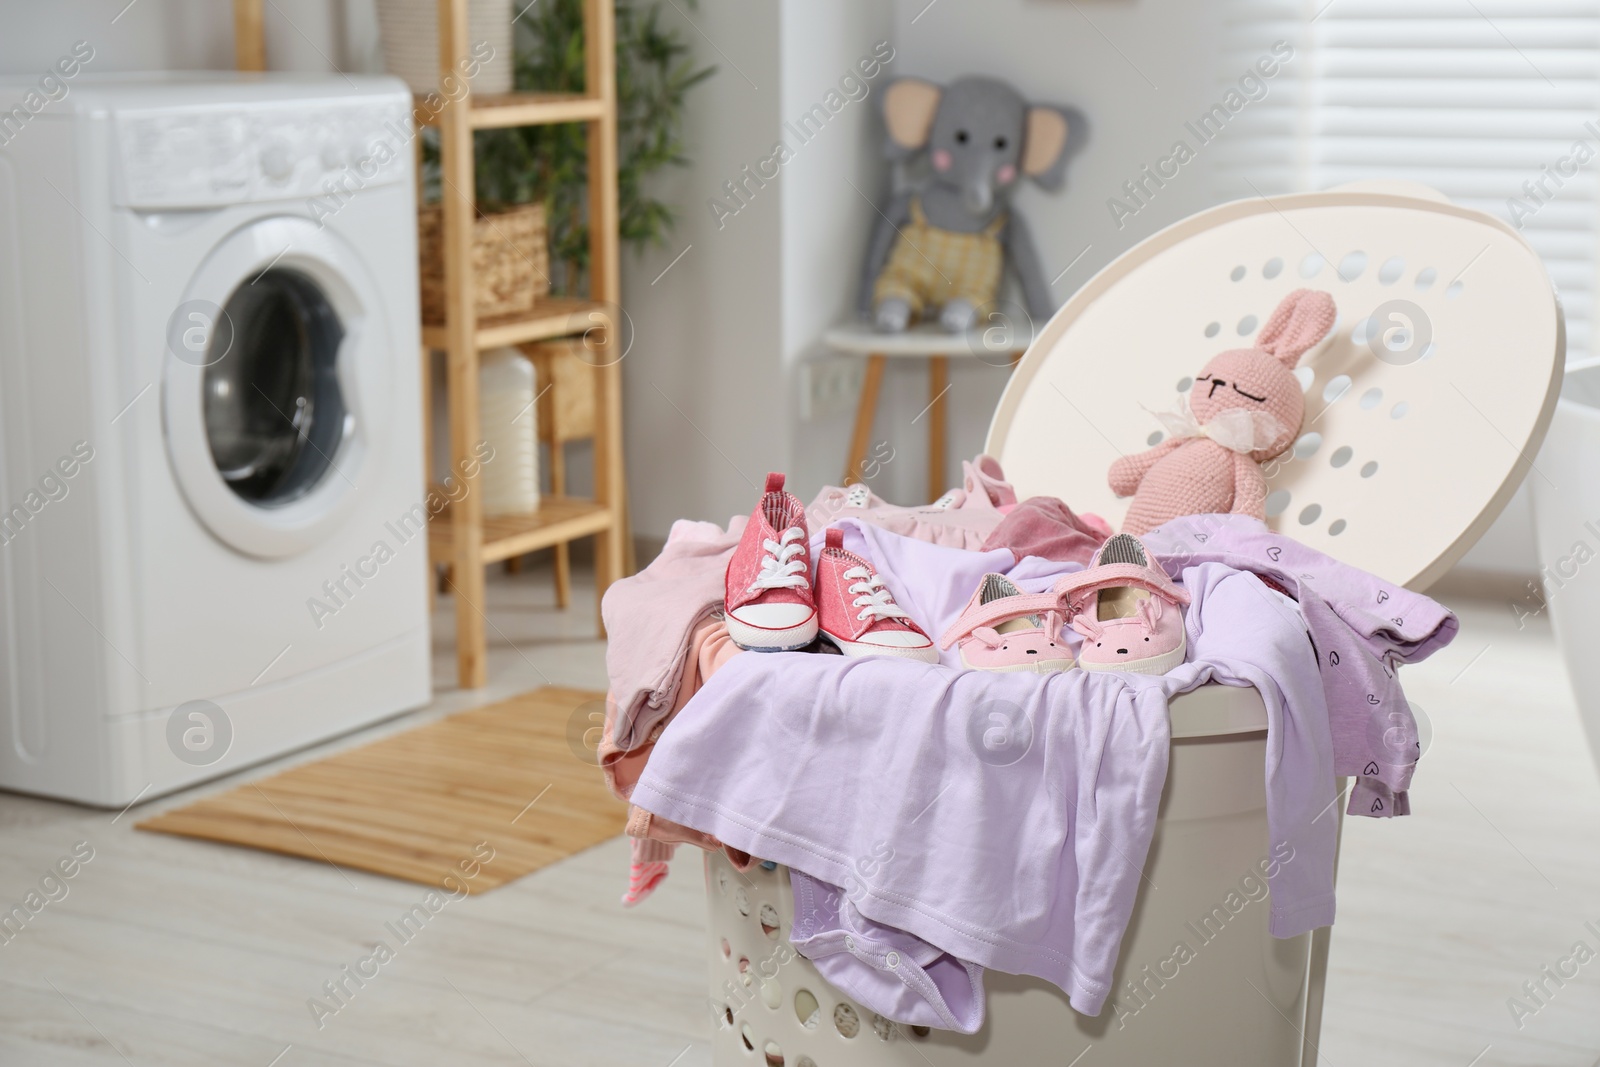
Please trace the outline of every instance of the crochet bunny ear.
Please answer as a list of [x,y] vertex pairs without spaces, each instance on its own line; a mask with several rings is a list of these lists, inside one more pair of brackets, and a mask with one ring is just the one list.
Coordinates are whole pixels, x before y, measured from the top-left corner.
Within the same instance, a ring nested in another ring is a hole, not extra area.
[[1337,314],[1333,298],[1326,292],[1302,288],[1292,293],[1283,300],[1263,327],[1256,340],[1256,347],[1275,357],[1292,370],[1303,354],[1323,339],[1333,327]]

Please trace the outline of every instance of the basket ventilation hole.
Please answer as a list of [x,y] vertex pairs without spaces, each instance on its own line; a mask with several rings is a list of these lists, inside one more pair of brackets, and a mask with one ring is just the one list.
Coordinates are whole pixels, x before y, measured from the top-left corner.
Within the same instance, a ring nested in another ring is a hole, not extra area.
[[725,937],[720,940],[720,946],[722,955],[725,960],[731,957],[731,945]]
[[[929,1036],[931,1032],[931,1028],[924,1025],[913,1025],[910,1028],[912,1034],[919,1038],[925,1038]],[[1281,265],[1281,261],[1273,261],[1277,262]]]
[[1391,418],[1398,420],[1406,416],[1409,410],[1409,404],[1405,401],[1399,401],[1391,410]]
[[1312,431],[1301,436],[1294,445],[1294,456],[1298,459],[1304,460],[1309,458],[1317,452],[1323,441],[1322,435],[1318,432]]
[[1230,273],[1230,279],[1235,282],[1241,281],[1247,273],[1246,268],[1242,265],[1237,265]]
[[753,1032],[751,1026],[747,1023],[743,1023],[740,1028],[740,1032],[742,1040],[747,1050],[754,1051],[755,1048]]
[[1330,536],[1338,536],[1348,527],[1345,519],[1337,519],[1329,527],[1328,532]]
[[784,1067],[785,1061],[780,1047],[774,1041],[768,1040],[763,1047],[765,1061],[768,1067]]
[[750,960],[744,956],[738,958],[737,966],[738,972],[742,975],[747,974],[750,968]]
[[1464,283],[1460,281],[1455,281],[1450,284],[1445,291],[1446,298],[1452,300],[1459,298],[1464,288]]
[[893,1039],[896,1033],[894,1025],[890,1020],[879,1014],[873,1014],[872,1023],[874,1034],[882,1041],[887,1042]]
[[1418,290],[1423,291],[1430,289],[1437,279],[1437,272],[1433,267],[1428,267],[1421,270],[1418,274],[1415,281],[1415,286]]
[[738,912],[743,916],[748,916],[750,913],[750,904],[748,895],[745,889],[741,887],[735,892],[735,902]]
[[1353,455],[1353,449],[1349,446],[1341,446],[1332,453],[1330,457],[1330,465],[1336,468],[1342,467],[1348,463]]
[[1219,322],[1213,321],[1206,326],[1204,332],[1204,336],[1208,338],[1215,337],[1220,331],[1221,327]]
[[725,895],[727,893],[729,885],[729,879],[727,871],[719,868],[716,873],[717,886],[720,892]]
[[1269,493],[1265,501],[1265,512],[1268,517],[1273,517],[1283,513],[1289,506],[1291,495],[1287,489],[1276,489]]
[[854,1008],[849,1003],[841,1003],[834,1008],[833,1017],[834,1025],[841,1036],[848,1039],[853,1038],[860,1033],[860,1020]]
[[780,921],[777,909],[771,903],[762,903],[758,911],[759,921],[763,932],[769,939],[776,940],[778,935]]
[[1176,387],[1178,392],[1186,392],[1193,386],[1193,379],[1186,376],[1179,380]]
[[817,1067],[815,1062],[810,1056],[802,1055],[796,1062],[796,1067]]
[[775,979],[767,978],[761,978],[760,983],[762,1000],[768,1008],[774,1010],[778,1009],[782,1001],[782,991],[781,986]]
[[1371,410],[1375,408],[1382,402],[1383,396],[1383,392],[1381,388],[1374,387],[1366,391],[1361,397],[1359,401],[1359,405],[1362,410]]
[[815,1029],[820,1019],[820,1006],[816,996],[810,990],[802,988],[796,992],[793,1003],[795,1014],[800,1024],[807,1029]]
[[1298,368],[1293,371],[1293,375],[1299,383],[1303,394],[1309,390],[1315,379],[1315,373],[1313,369],[1308,366]]
[[1361,319],[1352,330],[1351,339],[1357,346],[1366,344],[1373,324],[1372,317]]
[[1258,321],[1255,315],[1245,315],[1239,322],[1237,326],[1237,333],[1241,336],[1246,336],[1254,332]]
[[726,1025],[731,1028],[734,1023],[734,1015],[731,1006],[725,1004],[723,1016]]
[[1323,390],[1322,395],[1323,400],[1330,405],[1341,399],[1352,387],[1352,380],[1348,375],[1340,374],[1329,380]]
[[1363,478],[1370,478],[1378,471],[1378,463],[1374,461],[1368,461],[1360,470],[1360,476]]
[[1313,252],[1306,255],[1300,263],[1299,272],[1302,278],[1310,279],[1319,274],[1326,261],[1319,253]]
[[1405,269],[1405,262],[1402,257],[1396,256],[1387,260],[1379,270],[1378,279],[1382,285],[1392,285],[1402,277]]
[[1339,265],[1338,274],[1341,280],[1348,283],[1358,279],[1367,266],[1367,256],[1364,251],[1356,250],[1346,255]]
[[1276,278],[1281,272],[1285,262],[1279,257],[1274,257],[1266,262],[1262,269],[1263,277],[1269,280]]
[[1321,515],[1322,509],[1319,504],[1314,503],[1307,506],[1300,512],[1299,521],[1301,525],[1310,525],[1316,521]]
[[1152,446],[1156,446],[1163,440],[1164,436],[1163,431],[1154,431],[1147,437],[1147,445]]

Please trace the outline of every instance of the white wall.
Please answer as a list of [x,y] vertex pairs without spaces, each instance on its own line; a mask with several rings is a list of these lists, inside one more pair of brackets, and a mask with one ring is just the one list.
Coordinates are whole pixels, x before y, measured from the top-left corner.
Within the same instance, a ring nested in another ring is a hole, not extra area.
[[[796,151],[796,157],[784,170],[784,242],[782,248],[782,356],[793,428],[789,471],[806,500],[822,485],[840,481],[850,420],[846,415],[811,423],[800,420],[801,359],[824,354],[819,337],[828,327],[853,313],[865,238],[878,218],[871,199],[882,198],[886,179],[880,150],[879,95],[884,84],[905,72],[904,59],[894,41],[894,8],[890,0],[787,3],[784,9],[784,116],[792,123],[835,91],[847,102],[822,131]],[[862,63],[877,75],[869,81],[862,76]],[[854,89],[860,99],[852,101],[840,86]],[[878,63],[878,55],[893,57]]]
[[[179,69],[231,69],[234,61],[232,5],[218,0],[137,0],[131,6],[123,0],[10,0],[3,11],[4,27],[0,34],[0,73],[25,74],[43,70],[77,40],[88,40],[97,54],[87,69],[97,72]],[[269,65],[275,70],[368,72],[380,70],[373,0],[273,0],[265,12]]]
[[[624,299],[635,325],[635,344],[624,367],[628,468],[635,530],[660,537],[676,516],[716,518],[747,510],[766,469],[785,469],[802,496],[840,476],[850,421],[846,415],[803,423],[798,414],[799,362],[818,353],[822,329],[849,312],[873,209],[849,183],[878,200],[887,179],[876,143],[876,94],[885,78],[909,74],[944,80],[969,72],[1009,78],[1030,99],[1077,105],[1090,115],[1090,137],[1057,195],[1024,188],[1016,204],[1035,232],[1047,274],[1053,278],[1084,253],[1054,286],[1058,302],[1136,240],[1213,202],[1212,160],[1204,152],[1122,229],[1112,221],[1105,202],[1144,164],[1165,153],[1186,120],[1216,97],[1221,33],[1214,6],[1177,0],[705,0],[663,7],[664,21],[681,27],[698,60],[719,69],[691,98],[686,132],[693,163],[662,178],[656,189],[683,212],[670,245],[625,260]],[[233,65],[231,4],[207,0],[63,0],[8,5],[0,41],[0,73],[43,71],[76,40],[90,40],[97,52],[90,70],[199,69]],[[274,0],[267,10],[268,59],[273,69],[367,71],[381,70],[372,0]],[[887,38],[896,54],[865,100],[851,103],[734,217],[718,222],[704,204],[744,167],[768,156],[785,123],[815,103],[876,41]],[[873,434],[896,452],[873,486],[900,503],[925,499],[925,422],[911,422],[930,399],[922,365],[891,364]],[[976,362],[957,366],[952,375],[948,468],[979,450],[1007,374]],[[1466,563],[1478,569],[1531,573],[1535,568],[1526,504],[1521,495]]]
[[[1150,232],[1210,203],[1205,173],[1193,165],[1124,230],[1113,225],[1104,202],[1143,163],[1164,152],[1198,101],[1216,95],[1207,42],[1214,38],[1213,19],[1181,0],[1051,3],[1024,0],[794,0],[761,6],[708,0],[690,14],[697,59],[718,65],[717,76],[697,91],[690,143],[695,163],[662,187],[688,215],[672,246],[629,264],[623,289],[641,341],[628,366],[629,465],[636,530],[659,536],[677,515],[719,518],[750,508],[752,483],[769,467],[786,470],[802,496],[840,478],[851,419],[846,414],[806,424],[798,418],[798,361],[819,353],[822,330],[852,312],[861,258],[876,214],[860,193],[882,201],[888,183],[878,144],[877,93],[885,78],[911,74],[941,80],[976,72],[1007,78],[1032,99],[1078,105],[1091,116],[1093,131],[1059,195],[1024,189],[1017,207],[1030,220],[1051,278],[1089,249],[1054,288],[1061,301],[1103,264]],[[851,103],[719,232],[704,203],[741,165],[767,155],[783,124],[816,102],[878,40],[888,38],[896,54],[865,100]],[[912,423],[929,401],[925,366],[914,362],[890,366],[872,438],[888,442],[896,457],[873,482],[878,492],[906,504],[926,500],[926,419]],[[948,471],[980,449],[1007,373],[973,360],[952,371]],[[668,366],[689,376],[673,399],[714,415],[694,428],[656,396],[649,367]],[[679,295],[711,285],[722,295],[717,328],[683,320]],[[782,203],[776,229],[749,243],[774,202]],[[648,282],[688,243],[694,249],[654,287]],[[743,283],[739,307],[721,275],[726,270]],[[782,11],[775,25],[755,19],[749,8]],[[774,347],[765,347],[767,319],[779,323]],[[1091,27],[1091,21],[1127,54],[1126,60]],[[754,423],[730,414],[764,408]],[[1154,89],[1130,63],[1161,78]],[[753,371],[752,361],[777,372],[777,378]],[[778,388],[778,396],[739,390]],[[751,37],[777,29],[777,40]],[[714,462],[684,466],[685,457]]]
[[785,470],[789,459],[787,401],[782,378],[780,309],[781,185],[754,193],[748,205],[720,226],[703,204],[744,167],[767,155],[781,116],[778,6],[737,0],[704,0],[689,14],[705,36],[668,7],[662,22],[681,26],[699,64],[715,64],[718,72],[694,91],[685,130],[692,162],[656,183],[655,192],[680,208],[681,219],[668,245],[625,260],[623,298],[635,327],[635,342],[624,363],[626,442],[632,516],[636,534],[661,537],[676,517],[718,518],[749,510],[766,470]]

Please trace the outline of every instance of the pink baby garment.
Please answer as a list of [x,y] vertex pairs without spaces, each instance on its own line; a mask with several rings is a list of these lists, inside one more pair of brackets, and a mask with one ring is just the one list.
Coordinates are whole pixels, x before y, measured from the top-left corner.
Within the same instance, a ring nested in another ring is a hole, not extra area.
[[818,532],[842,519],[853,519],[905,536],[949,547],[978,550],[1017,501],[1013,488],[1005,480],[997,460],[982,454],[963,464],[963,483],[932,504],[920,507],[902,507],[888,504],[871,492],[863,482],[847,488],[825,487],[806,509],[810,529]]

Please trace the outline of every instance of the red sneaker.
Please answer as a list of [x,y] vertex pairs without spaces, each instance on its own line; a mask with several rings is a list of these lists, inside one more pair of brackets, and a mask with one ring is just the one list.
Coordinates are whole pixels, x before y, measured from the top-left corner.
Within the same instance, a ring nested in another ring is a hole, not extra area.
[[754,511],[728,567],[725,582],[725,619],[731,639],[742,649],[757,651],[789,651],[803,648],[814,640],[819,626],[809,574],[809,548],[805,510],[798,498],[784,490],[784,474],[768,473],[765,492]]
[[890,656],[937,663],[939,654],[930,638],[897,603],[867,560],[843,548],[843,531],[831,528],[825,531],[825,546],[818,561],[815,594],[821,635],[850,657]]

